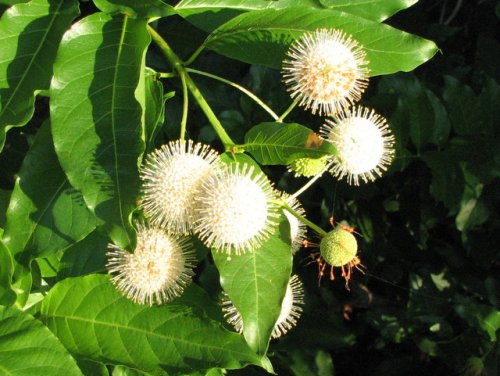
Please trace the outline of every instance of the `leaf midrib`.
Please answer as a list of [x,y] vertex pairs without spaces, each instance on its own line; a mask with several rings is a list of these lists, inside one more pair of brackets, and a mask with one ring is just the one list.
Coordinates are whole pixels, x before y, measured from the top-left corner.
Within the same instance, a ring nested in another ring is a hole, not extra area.
[[66,321],[72,320],[76,322],[82,322],[112,328],[117,328],[132,332],[160,338],[160,339],[169,340],[182,343],[182,344],[201,347],[211,350],[217,350],[248,357],[248,353],[236,351],[232,348],[212,346],[195,342],[191,342],[181,338],[173,337],[158,333],[145,330],[140,328],[128,326],[122,324],[112,323],[104,321],[69,315],[50,314],[50,316],[46,316],[46,319],[60,319]]
[[[115,122],[115,110],[116,91],[121,58],[123,51],[123,47],[129,17],[125,16],[121,32],[115,65],[116,68],[114,72],[113,80],[111,104],[111,122],[113,142],[114,164],[114,170],[116,182],[116,188],[121,225],[124,229],[127,227],[124,220],[122,200],[121,189],[121,185],[118,162],[118,155]],[[128,241],[130,242],[128,231],[125,231]]]

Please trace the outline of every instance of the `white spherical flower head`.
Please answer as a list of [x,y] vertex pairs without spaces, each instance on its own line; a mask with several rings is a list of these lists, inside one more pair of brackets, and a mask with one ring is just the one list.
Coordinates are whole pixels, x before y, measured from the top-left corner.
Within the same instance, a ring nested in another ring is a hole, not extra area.
[[139,226],[137,237],[137,246],[133,254],[113,244],[109,244],[108,261],[107,266],[109,273],[113,275],[111,281],[122,294],[138,304],[161,304],[169,301],[181,295],[185,288],[191,281],[196,260],[194,252],[185,241],[168,234],[163,229],[149,228]]
[[298,100],[299,105],[311,110],[314,115],[317,111],[321,115],[330,115],[350,106],[355,102],[359,100],[368,83],[368,72],[366,54],[360,44],[342,31],[335,29],[319,29],[313,32],[304,34],[301,38],[292,44],[287,54],[288,58],[283,62],[283,77],[292,98]]
[[141,169],[142,187],[143,195],[139,205],[150,222],[157,226],[168,228],[171,233],[187,234],[191,231],[192,225],[191,221],[193,208],[194,196],[203,179],[215,173],[218,158],[218,154],[208,146],[199,143],[195,144],[191,141],[178,140],[165,145],[147,156],[145,164]]
[[[302,312],[302,305],[304,304],[303,295],[303,285],[297,275],[291,277],[287,287],[284,298],[281,305],[281,311],[273,329],[271,336],[275,339],[280,337],[285,334],[297,324]],[[238,333],[243,333],[243,321],[239,312],[225,293],[224,295],[221,304],[224,316],[229,324],[233,326]]]
[[[307,229],[306,225],[300,221],[287,210],[282,210],[289,223],[290,228],[291,244],[291,249],[293,255],[301,248],[306,237]],[[290,208],[302,216],[306,215],[303,207],[299,201],[294,197],[292,197],[284,192],[281,197],[286,201]]]
[[358,107],[342,113],[331,120],[326,120],[326,124],[322,126],[320,134],[336,147],[338,154],[330,171],[335,176],[342,178],[346,175],[349,184],[359,185],[359,178],[366,182],[374,180],[384,172],[392,161],[394,154],[394,138],[384,118],[373,111],[362,107]]
[[207,247],[230,254],[233,252],[237,254],[248,251],[252,251],[263,243],[274,232],[275,219],[277,215],[277,206],[272,202],[275,198],[275,194],[271,185],[266,176],[262,172],[255,173],[253,166],[233,164],[226,169],[217,174],[211,176],[203,181],[203,185],[195,199],[195,206],[194,213],[196,220],[194,224],[196,232],[204,242]]

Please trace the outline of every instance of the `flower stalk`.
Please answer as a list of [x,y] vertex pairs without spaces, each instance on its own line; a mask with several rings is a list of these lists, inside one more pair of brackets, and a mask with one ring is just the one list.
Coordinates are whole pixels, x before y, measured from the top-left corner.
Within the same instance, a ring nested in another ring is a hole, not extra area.
[[200,91],[189,75],[181,60],[173,51],[166,41],[150,26],[148,26],[148,30],[153,40],[173,67],[181,77],[184,77],[185,83],[191,94],[198,104],[211,124],[214,130],[224,145],[226,149],[230,149],[234,144],[234,143],[205,99]]

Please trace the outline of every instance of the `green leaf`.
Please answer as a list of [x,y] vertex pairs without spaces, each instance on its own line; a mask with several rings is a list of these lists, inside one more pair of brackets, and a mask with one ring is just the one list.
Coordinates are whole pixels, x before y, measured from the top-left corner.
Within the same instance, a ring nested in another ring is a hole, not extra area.
[[153,18],[164,17],[175,14],[174,8],[160,0],[92,0],[101,11],[112,14],[121,13],[133,18]]
[[492,307],[477,303],[469,298],[461,296],[456,296],[456,303],[453,307],[456,313],[470,325],[474,327],[488,336],[490,341],[496,341],[497,337],[497,333],[500,328],[500,311]]
[[16,279],[26,272],[32,259],[53,254],[82,239],[95,228],[95,218],[83,202],[82,195],[71,186],[61,168],[53,147],[49,122],[46,122],[39,131],[30,150],[24,160],[15,185],[7,213],[7,221],[3,239],[13,256],[16,263]]
[[59,280],[70,277],[74,277],[101,272],[105,272],[107,246],[109,242],[107,238],[100,234],[98,230],[95,230],[82,240],[74,244],[65,251],[60,261],[60,266],[57,275]]
[[236,256],[229,257],[224,253],[213,252],[213,257],[220,274],[221,285],[240,314],[243,320],[243,333],[247,342],[253,350],[261,354],[265,354],[267,350],[269,341],[272,331],[281,311],[281,305],[290,277],[292,265],[292,257],[290,245],[289,225],[285,215],[280,215],[279,226],[275,234],[259,248],[253,251]]
[[432,42],[379,23],[371,21],[346,13],[330,10],[319,11],[308,8],[291,8],[280,10],[273,9],[249,12],[236,17],[214,31],[205,41],[205,46],[223,55],[248,63],[265,65],[276,69],[280,69],[287,50],[292,42],[306,32],[315,30],[319,28],[335,28],[343,30],[363,45],[366,51],[371,76],[383,75],[401,71],[410,71],[431,58],[437,51],[436,45]]
[[145,90],[136,91],[137,87],[144,84],[144,60],[145,50],[150,41],[145,20],[137,20],[122,16],[112,17],[102,13],[97,13],[83,19],[72,27],[64,36],[54,68],[54,77],[51,88],[51,115],[55,148],[62,166],[73,186],[81,191],[87,205],[105,225],[112,240],[123,248],[132,242],[129,234],[133,232],[128,219],[139,190],[138,168],[144,148],[144,122]]
[[379,22],[383,21],[399,11],[407,8],[416,3],[419,0],[367,0],[363,1],[355,0],[319,0],[321,4],[331,9],[349,13],[371,20]]
[[52,333],[43,325],[30,315],[15,309],[0,306],[0,371],[2,375],[31,376],[64,375],[70,376],[75,375],[83,376],[75,361]]
[[290,163],[299,158],[318,158],[328,155],[335,155],[336,151],[334,147],[331,143],[323,141],[317,134],[307,127],[294,123],[284,123],[266,122],[258,125],[249,130],[245,136],[245,142],[244,149],[252,155],[259,163],[269,165],[282,164],[284,165]]
[[8,306],[14,303],[16,299],[16,295],[11,287],[11,283],[13,272],[13,262],[12,257],[10,252],[1,240],[0,242],[0,305],[4,305]]
[[0,189],[0,238],[1,236],[1,232],[5,226],[6,220],[6,213],[10,199],[11,191]]
[[58,283],[49,293],[42,303],[42,319],[47,325],[60,339],[70,352],[92,360],[112,364],[121,364],[147,372],[165,371],[169,373],[187,373],[195,369],[205,369],[216,367],[231,369],[240,368],[247,364],[261,365],[261,359],[248,348],[242,337],[225,329],[220,322],[220,310],[197,285],[192,284],[181,297],[165,305],[152,307],[135,304],[118,293],[105,275],[90,275],[90,276],[68,279]]
[[458,135],[472,135],[481,133],[484,124],[479,120],[483,111],[482,103],[478,97],[469,86],[463,84],[458,80],[450,76],[444,76],[445,86],[443,93],[443,97],[446,103],[453,128]]
[[182,0],[175,8],[178,14],[185,18],[192,24],[205,31],[210,32],[224,23],[242,13],[254,10],[271,9],[281,9],[300,6],[314,8],[322,8],[318,0],[282,0],[278,1],[260,0]]
[[4,145],[6,133],[12,127],[25,125],[33,115],[34,109],[34,98],[36,91],[48,89],[52,75],[52,67],[59,43],[65,30],[69,27],[73,19],[79,14],[78,1],[74,0],[33,0],[26,4],[19,4],[13,6],[4,12],[0,20],[0,84],[0,152]]
[[0,0],[0,4],[9,5],[14,5],[22,3],[25,3],[31,0]]
[[449,208],[451,212],[456,212],[464,191],[464,186],[465,182],[463,173],[459,165],[455,154],[449,151],[432,151],[422,154],[421,158],[430,167],[433,176],[430,188],[430,192],[437,201],[443,202],[445,206]]
[[163,86],[160,80],[158,79],[155,71],[147,67],[145,78],[145,115],[146,137],[146,150],[150,151],[155,148],[154,140],[157,133],[163,124],[164,120],[164,105],[167,98],[164,94]]

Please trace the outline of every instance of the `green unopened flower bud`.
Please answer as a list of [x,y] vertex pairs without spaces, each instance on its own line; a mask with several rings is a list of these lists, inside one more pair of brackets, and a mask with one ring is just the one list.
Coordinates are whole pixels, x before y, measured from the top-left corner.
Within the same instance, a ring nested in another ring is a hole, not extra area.
[[294,172],[296,177],[300,176],[311,177],[316,175],[322,172],[325,168],[328,162],[328,155],[320,158],[300,158],[294,161],[288,165],[288,169],[290,172]]
[[352,233],[346,227],[338,226],[325,236],[322,239],[320,245],[320,253],[322,258],[330,265],[340,267],[351,263],[356,256],[358,248],[356,239]]

